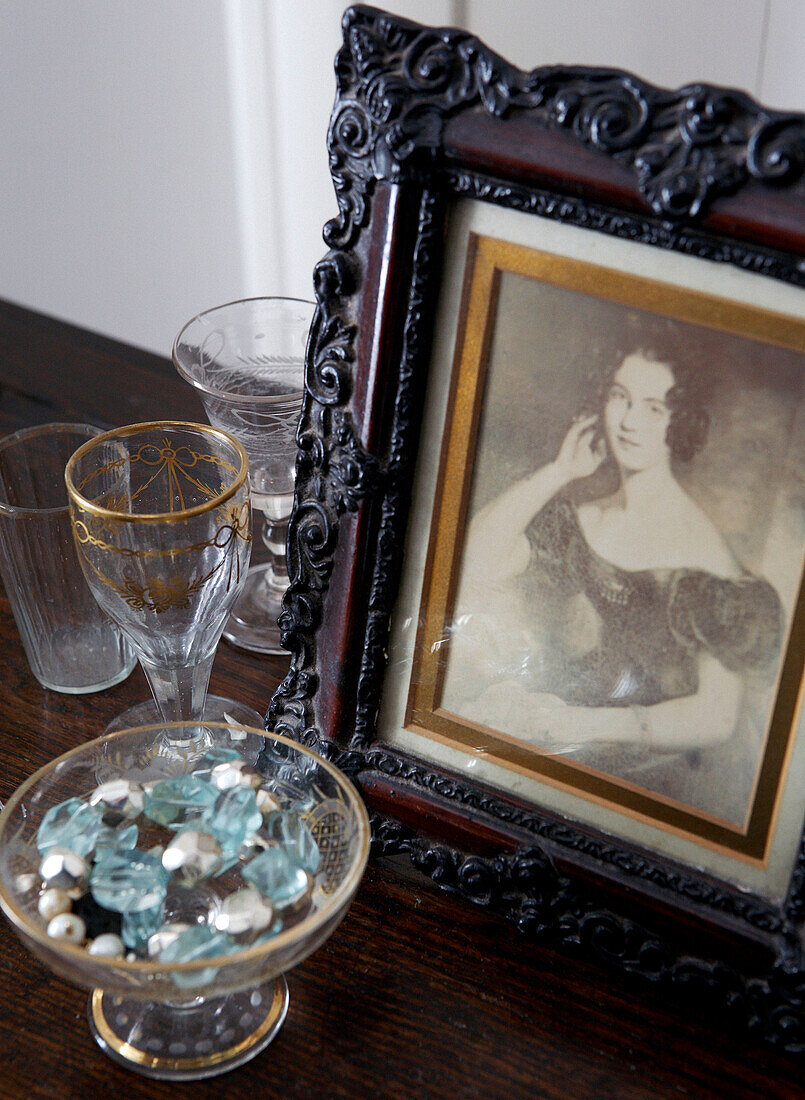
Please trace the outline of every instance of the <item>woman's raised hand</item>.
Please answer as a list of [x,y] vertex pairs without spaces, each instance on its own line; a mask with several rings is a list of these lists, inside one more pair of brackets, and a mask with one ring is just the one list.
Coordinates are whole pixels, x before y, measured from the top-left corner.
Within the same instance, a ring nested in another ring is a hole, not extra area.
[[594,473],[604,459],[606,451],[604,441],[598,438],[597,416],[587,416],[574,421],[563,441],[556,458],[517,482],[479,510],[470,523],[465,553],[466,566],[462,582],[465,594],[476,591],[484,601],[488,599],[489,580],[492,576],[499,586],[528,568],[531,551],[526,533],[529,523],[553,497],[571,482]]
[[602,438],[596,439],[596,426],[599,419],[597,415],[575,418],[562,443],[554,463],[563,485],[591,475],[597,470],[605,457],[606,449]]

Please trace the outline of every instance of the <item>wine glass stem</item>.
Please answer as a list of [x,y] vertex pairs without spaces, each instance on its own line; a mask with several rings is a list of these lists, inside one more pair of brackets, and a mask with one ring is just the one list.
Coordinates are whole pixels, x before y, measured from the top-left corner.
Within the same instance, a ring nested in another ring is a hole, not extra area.
[[268,550],[270,555],[266,581],[270,588],[280,593],[284,592],[288,585],[288,579],[286,552],[286,542],[290,516],[286,516],[278,519],[270,518],[266,515],[262,536],[263,541]]
[[215,654],[214,650],[209,657],[191,665],[172,667],[166,667],[151,663],[140,656],[140,662],[148,680],[151,691],[162,719],[167,722],[202,719],[206,695]]

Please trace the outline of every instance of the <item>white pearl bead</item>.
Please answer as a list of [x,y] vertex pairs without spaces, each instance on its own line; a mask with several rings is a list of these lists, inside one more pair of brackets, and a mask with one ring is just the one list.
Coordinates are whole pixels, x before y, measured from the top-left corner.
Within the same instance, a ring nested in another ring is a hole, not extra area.
[[70,912],[72,905],[72,900],[64,890],[56,888],[45,889],[39,898],[37,906],[40,916],[48,922],[58,915]]
[[73,913],[62,913],[52,918],[47,927],[47,935],[59,941],[75,944],[83,944],[86,937],[86,927],[84,921]]
[[125,953],[125,946],[121,938],[117,935],[113,933],[106,933],[98,936],[88,945],[88,951],[89,955],[117,958],[123,957]]

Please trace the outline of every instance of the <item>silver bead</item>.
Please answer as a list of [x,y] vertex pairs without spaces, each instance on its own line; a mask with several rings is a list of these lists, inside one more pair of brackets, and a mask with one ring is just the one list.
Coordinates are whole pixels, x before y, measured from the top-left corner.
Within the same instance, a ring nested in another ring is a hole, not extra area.
[[138,784],[121,777],[104,783],[93,791],[88,800],[91,805],[100,805],[103,810],[103,822],[113,828],[126,820],[135,818],[142,812],[144,800],[142,787]]
[[274,908],[269,900],[261,895],[255,887],[250,886],[239,890],[228,896],[222,904],[220,912],[216,915],[214,923],[217,930],[228,934],[233,938],[240,941],[248,941],[270,926],[274,919]]
[[44,853],[39,868],[39,873],[47,888],[55,888],[63,890],[75,899],[86,893],[89,870],[87,862],[70,849],[54,845]]
[[239,858],[242,863],[248,862],[249,860],[265,851],[268,847],[275,846],[275,842],[270,840],[258,832],[246,835],[239,849]]
[[162,853],[162,864],[165,869],[175,874],[180,882],[191,884],[213,872],[221,862],[222,848],[212,834],[186,829],[175,837]]
[[86,927],[84,921],[74,913],[62,913],[52,918],[47,926],[47,936],[60,941],[79,945],[84,943],[86,936]]
[[224,791],[239,786],[246,786],[255,789],[259,788],[262,782],[262,775],[240,759],[236,761],[228,761],[215,765],[210,771],[210,782],[220,790]]
[[60,914],[70,912],[72,908],[72,899],[64,890],[56,888],[48,888],[40,895],[37,905],[38,912],[43,919],[48,922]]
[[149,957],[157,956],[183,932],[191,928],[193,926],[184,922],[176,922],[162,925],[158,930],[149,937],[147,948]]
[[125,946],[120,936],[113,933],[104,933],[95,938],[88,946],[87,950],[90,955],[102,957],[117,958],[122,958],[125,954]]
[[282,807],[277,797],[265,789],[262,788],[256,791],[256,799],[258,807],[265,821],[272,813],[281,811]]

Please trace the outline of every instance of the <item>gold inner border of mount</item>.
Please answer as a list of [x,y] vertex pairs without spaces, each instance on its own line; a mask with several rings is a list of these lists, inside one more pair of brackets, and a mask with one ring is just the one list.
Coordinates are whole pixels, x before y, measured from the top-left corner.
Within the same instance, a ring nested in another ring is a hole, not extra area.
[[802,671],[805,658],[805,576],[800,576],[800,587],[785,649],[773,712],[749,813],[742,828],[585,766],[545,752],[538,747],[441,709],[441,694],[449,647],[432,645],[433,640],[448,636],[457,590],[459,565],[485,381],[502,273],[509,272],[670,317],[801,351],[805,350],[805,322],[728,300],[490,237],[470,235],[462,305],[422,593],[422,601],[404,722],[407,729],[463,750],[483,750],[493,762],[649,824],[748,862],[762,865],[767,859],[805,693]]

